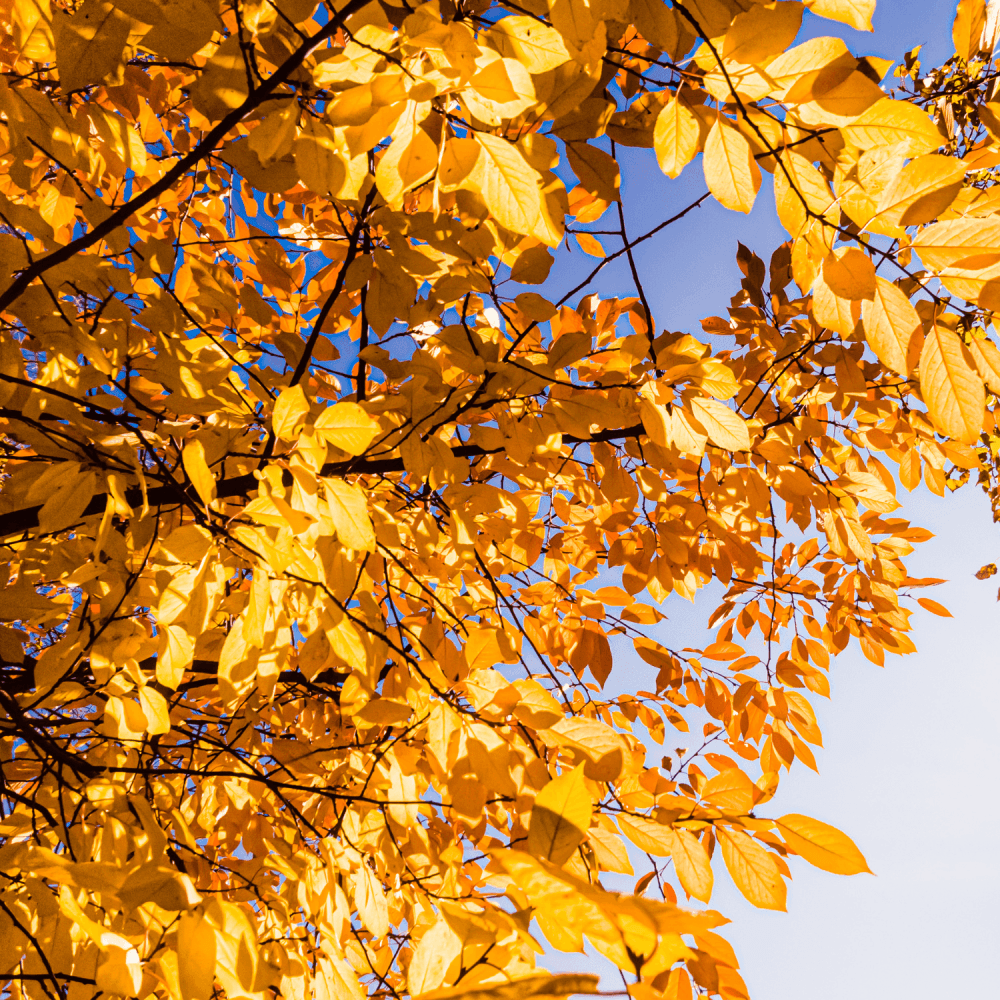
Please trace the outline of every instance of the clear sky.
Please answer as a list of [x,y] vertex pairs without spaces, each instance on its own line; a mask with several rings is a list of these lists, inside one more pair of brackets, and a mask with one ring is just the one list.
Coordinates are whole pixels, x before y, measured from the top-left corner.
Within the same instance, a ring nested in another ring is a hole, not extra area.
[[[817,706],[826,746],[818,755],[819,776],[799,765],[784,779],[775,805],[783,812],[801,812],[837,825],[856,840],[877,876],[837,877],[794,861],[786,915],[754,910],[722,876],[711,904],[735,920],[726,930],[743,963],[743,972],[754,1000],[913,1000],[996,996],[1000,950],[1000,861],[996,841],[1000,823],[1000,654],[995,636],[1000,613],[996,582],[973,579],[982,564],[1000,559],[1000,526],[993,524],[985,497],[972,485],[942,501],[921,488],[911,495],[900,489],[901,515],[936,533],[912,558],[912,575],[948,578],[932,595],[954,612],[949,620],[918,612],[913,619],[919,653],[904,658],[888,657],[885,669],[874,667],[853,647],[831,669],[833,700]],[[699,318],[723,312],[740,279],[734,258],[738,239],[765,257],[783,239],[766,186],[748,218],[709,203],[643,246],[638,262],[659,326],[699,333]],[[906,50],[923,43],[922,63],[929,67],[948,55],[954,0],[878,0],[875,35],[857,33],[807,15],[804,35],[842,34],[855,52],[899,59]],[[630,236],[636,236],[677,211],[705,190],[697,161],[676,183],[665,180],[649,150],[627,151],[628,167],[624,181]],[[693,608],[677,598],[667,602],[673,645],[700,645],[711,598]],[[549,281],[567,291],[596,261],[563,254]],[[605,295],[629,293],[624,260],[608,267],[597,287]],[[552,968],[581,968],[569,956],[551,956]]]

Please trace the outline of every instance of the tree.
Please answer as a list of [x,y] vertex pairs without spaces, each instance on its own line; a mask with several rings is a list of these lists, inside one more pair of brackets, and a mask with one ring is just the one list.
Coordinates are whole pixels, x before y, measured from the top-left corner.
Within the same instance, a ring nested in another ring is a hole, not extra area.
[[[535,964],[540,941],[567,952],[588,943],[618,966],[636,1000],[748,995],[710,896],[722,869],[755,906],[784,909],[787,877],[803,861],[844,875],[868,870],[859,848],[830,824],[776,808],[779,775],[822,743],[810,698],[828,695],[831,658],[856,641],[869,660],[911,652],[912,593],[937,581],[909,577],[904,560],[926,533],[895,516],[897,483],[945,494],[975,474],[993,483],[1000,353],[986,332],[1000,300],[1000,104],[995,103],[994,21],[980,0],[961,0],[950,61],[925,74],[914,51],[887,81],[888,61],[853,56],[837,36],[794,43],[804,16],[869,28],[875,0],[561,0],[314,3],[310,0],[9,0],[3,6],[0,407],[2,423],[0,697],[0,979],[11,998],[86,1000],[104,994],[177,1000],[359,1000],[366,995],[508,1000],[595,991],[596,976],[551,975]],[[653,316],[635,261],[643,243],[708,199],[749,213],[767,173],[788,239],[766,263],[741,245],[742,288],[696,338]],[[626,232],[618,151],[647,148],[670,178],[703,168],[707,193],[641,235]],[[661,605],[673,593],[691,600],[714,580],[720,597],[704,649],[673,649]],[[555,248],[570,244],[595,259],[588,279],[554,302],[546,281]],[[601,300],[588,286],[616,258],[629,262],[635,295]],[[604,872],[639,876],[632,895],[602,886]]]

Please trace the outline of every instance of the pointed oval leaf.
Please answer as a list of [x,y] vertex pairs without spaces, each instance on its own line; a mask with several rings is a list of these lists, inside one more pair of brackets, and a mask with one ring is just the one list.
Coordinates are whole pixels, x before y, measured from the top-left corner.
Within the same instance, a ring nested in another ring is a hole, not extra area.
[[589,826],[593,808],[592,798],[586,788],[582,764],[554,778],[536,795],[531,815],[527,849],[533,854],[557,865],[565,864],[573,854],[583,839]]
[[657,117],[653,135],[654,147],[660,168],[668,177],[677,178],[685,167],[694,157],[697,151],[700,131],[697,118],[683,100],[676,97],[664,106]]
[[775,858],[759,843],[742,830],[717,827],[716,833],[726,866],[738,889],[755,907],[785,911],[786,888]]
[[865,858],[851,839],[832,826],[800,814],[788,814],[778,819],[778,825],[784,839],[795,852],[815,866],[831,873],[849,875],[870,871]]
[[985,406],[985,392],[982,380],[975,368],[971,355],[956,333],[936,322],[927,335],[920,359],[920,386],[923,397],[935,426],[940,432],[965,444],[974,444],[979,437],[982,428]]
[[735,211],[750,213],[761,183],[761,174],[748,142],[735,128],[719,120],[712,126],[705,144],[704,159],[704,171],[707,186],[715,198],[724,206]]
[[316,431],[331,445],[353,456],[361,455],[368,447],[378,431],[378,425],[359,405],[348,401],[337,403],[325,409],[316,420],[314,426]]
[[876,277],[875,293],[872,299],[862,303],[862,319],[867,342],[881,362],[889,368],[902,375],[909,375],[915,365],[913,345],[922,335],[922,326],[919,316],[907,296],[896,286],[882,277]]

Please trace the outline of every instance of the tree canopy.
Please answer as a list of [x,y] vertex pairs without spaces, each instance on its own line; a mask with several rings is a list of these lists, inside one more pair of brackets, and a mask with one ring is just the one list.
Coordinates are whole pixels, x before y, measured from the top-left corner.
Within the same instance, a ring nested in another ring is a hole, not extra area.
[[[961,0],[953,27],[954,56],[938,69],[851,54],[836,23],[869,30],[875,0],[430,0],[81,0],[3,0],[0,51],[0,541],[0,989],[14,1000],[463,998],[509,1000],[597,991],[596,976],[547,973],[539,955],[590,947],[617,966],[634,1000],[749,995],[711,899],[714,877],[727,878],[758,908],[785,909],[787,879],[804,863],[844,875],[868,871],[861,850],[828,820],[782,812],[779,775],[816,764],[815,697],[828,697],[834,656],[855,645],[874,663],[913,651],[912,613],[948,614],[907,571],[907,557],[928,533],[897,516],[899,489],[946,493],[974,477],[995,493],[1000,355],[990,323],[1000,304],[1000,103],[994,102],[996,9]],[[733,246],[743,277],[727,312],[686,333],[653,311],[641,280],[643,244],[711,199],[744,214],[771,192],[788,239],[767,259]],[[655,159],[667,178],[704,175],[703,194],[632,233],[621,200],[622,147]],[[703,648],[676,648],[663,605],[676,597],[716,602]],[[559,297],[547,275],[567,245],[593,262],[586,280]],[[614,299],[593,292],[602,267],[621,258],[635,283]]]

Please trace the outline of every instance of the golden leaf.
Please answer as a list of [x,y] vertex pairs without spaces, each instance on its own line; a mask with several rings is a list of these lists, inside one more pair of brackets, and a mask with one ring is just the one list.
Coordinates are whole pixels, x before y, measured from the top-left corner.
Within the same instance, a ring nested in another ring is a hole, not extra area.
[[739,131],[718,119],[711,129],[705,143],[704,160],[705,179],[709,189],[718,201],[727,208],[749,214],[753,206],[761,181],[761,176],[749,144]]
[[913,104],[888,98],[883,98],[864,112],[850,125],[843,129],[845,140],[866,150],[876,146],[890,146],[905,142],[910,155],[915,156],[936,151],[944,142],[944,138],[928,115]]
[[814,14],[844,23],[858,30],[865,31],[873,31],[872,20],[876,5],[876,0],[805,0],[806,5]]
[[755,907],[785,911],[786,888],[774,857],[759,843],[742,830],[716,827],[716,833],[726,866],[738,889]]
[[704,846],[690,830],[679,828],[674,831],[674,839],[671,853],[676,871],[682,887],[689,895],[705,903],[709,902],[713,891],[714,877],[709,856]]
[[967,62],[977,54],[980,48],[980,43],[986,23],[986,9],[984,0],[959,0],[952,28],[952,37],[956,54],[963,60]]
[[573,855],[588,829],[593,808],[592,800],[583,780],[583,764],[570,771],[566,771],[548,783],[535,797],[532,809],[528,840],[528,850],[533,854],[560,866]]
[[897,286],[880,277],[876,277],[875,295],[862,304],[862,319],[867,341],[881,362],[888,368],[902,375],[909,375],[915,366],[923,333],[920,319],[909,300]]
[[973,360],[968,350],[955,333],[939,323],[935,323],[928,331],[920,357],[920,388],[934,425],[940,432],[966,444],[973,444],[978,440],[982,427],[985,404],[985,393],[982,380],[975,368]]
[[704,429],[710,441],[714,444],[729,451],[748,451],[750,447],[749,429],[743,418],[718,400],[701,397],[696,397],[691,400],[691,414]]
[[676,97],[664,105],[657,118],[653,135],[654,146],[660,167],[668,177],[675,178],[679,176],[683,169],[694,157],[697,151],[700,132],[697,119],[681,98]]
[[216,481],[206,461],[204,444],[198,438],[193,438],[185,444],[182,454],[184,470],[203,503],[208,507],[214,501],[216,494]]
[[357,551],[375,551],[375,537],[364,494],[358,486],[339,479],[324,476],[323,480],[329,512],[338,537],[344,546]]
[[789,847],[812,864],[824,870],[838,874],[849,875],[870,871],[863,856],[851,839],[832,826],[799,814],[787,814],[777,821],[778,828]]
[[124,49],[135,22],[107,0],[86,0],[73,15],[59,13],[53,20],[57,67],[59,71],[61,88],[66,93],[92,85],[103,83],[114,86],[122,81],[124,69]]
[[481,196],[500,224],[515,232],[523,232],[534,236],[548,246],[557,246],[562,239],[562,219],[552,219],[542,195],[542,177],[527,161],[518,146],[499,137],[477,132],[475,137],[482,149],[473,178],[474,188]]
[[931,222],[943,213],[954,200],[961,188],[966,169],[963,163],[953,158],[937,154],[927,154],[911,161],[884,190],[878,204],[878,216],[884,218],[891,224],[906,226]]
[[353,456],[361,455],[365,452],[378,431],[378,426],[359,405],[349,402],[340,402],[324,409],[314,424],[315,431],[331,445]]

